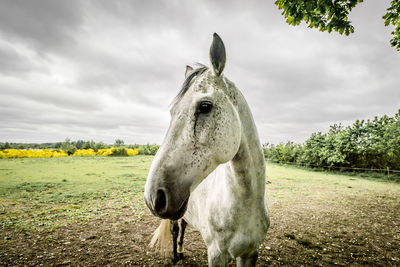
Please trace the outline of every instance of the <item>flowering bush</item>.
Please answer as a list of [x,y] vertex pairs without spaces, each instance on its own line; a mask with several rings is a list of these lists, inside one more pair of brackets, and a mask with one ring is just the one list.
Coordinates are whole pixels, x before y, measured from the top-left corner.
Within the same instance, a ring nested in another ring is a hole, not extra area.
[[[45,158],[66,157],[70,156],[64,150],[46,149],[40,149],[36,150],[28,149],[30,150],[14,149],[7,149],[3,150],[0,150],[0,159],[15,158]],[[75,151],[72,156],[113,156],[111,155],[118,156],[134,156],[139,154],[139,149],[134,149],[116,148],[112,147],[105,149],[100,149],[96,152],[92,149],[80,149]]]
[[128,156],[134,156],[139,154],[139,150],[137,149],[132,149],[130,148],[126,150],[127,157]]
[[112,155],[115,150],[115,149],[113,146],[112,148],[102,149],[98,149],[97,154],[97,156],[108,156]]
[[61,157],[65,157],[69,155],[64,151],[62,150],[47,149],[37,150],[28,149],[30,150],[6,149],[1,151],[0,152],[0,158],[4,159],[9,158],[40,158]]
[[79,149],[74,152],[73,156],[96,156],[97,154],[94,150],[90,148],[91,149]]
[[65,151],[61,150],[57,150],[53,152],[52,157],[67,157],[68,155]]

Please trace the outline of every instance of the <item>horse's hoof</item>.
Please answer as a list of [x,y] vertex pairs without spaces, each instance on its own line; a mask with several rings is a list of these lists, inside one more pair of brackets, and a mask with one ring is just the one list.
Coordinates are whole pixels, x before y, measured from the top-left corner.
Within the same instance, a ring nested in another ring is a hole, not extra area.
[[172,259],[172,263],[175,264],[179,261],[183,259],[184,257],[183,253],[178,253],[176,257],[175,255]]

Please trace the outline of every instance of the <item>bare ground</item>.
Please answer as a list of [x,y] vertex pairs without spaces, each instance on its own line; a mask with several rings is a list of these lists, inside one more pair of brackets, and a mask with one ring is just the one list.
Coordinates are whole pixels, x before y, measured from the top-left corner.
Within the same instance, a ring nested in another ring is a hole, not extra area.
[[[372,200],[361,197],[354,197],[345,201],[346,205],[333,205],[322,203],[299,203],[289,206],[280,206],[279,202],[271,204],[271,226],[265,241],[261,246],[258,266],[276,266],[281,265],[302,266],[329,266],[333,265],[348,266],[368,265],[373,266],[400,266],[400,201],[396,199],[386,199],[390,196],[383,196]],[[156,228],[159,221],[146,211],[144,216],[139,218],[133,214],[131,209],[127,208],[118,211],[118,215],[114,214],[113,208],[109,208],[86,224],[73,224],[51,231],[34,232],[30,231],[0,230],[0,266],[140,266],[172,266],[171,260],[163,258],[147,247],[152,231]],[[185,258],[175,266],[207,266],[206,248],[198,232],[188,227],[185,239]]]

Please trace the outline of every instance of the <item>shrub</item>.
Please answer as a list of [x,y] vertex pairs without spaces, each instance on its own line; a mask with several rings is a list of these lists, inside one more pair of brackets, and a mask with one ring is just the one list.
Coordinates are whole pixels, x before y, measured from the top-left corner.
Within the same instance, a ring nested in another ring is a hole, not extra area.
[[137,149],[133,149],[129,148],[127,149],[126,150],[126,155],[129,156],[134,156],[139,154],[139,150]]
[[65,157],[69,155],[64,151],[62,150],[47,149],[39,150],[31,150],[33,149],[25,150],[10,149],[7,149],[0,151],[0,158],[4,159],[11,158],[40,158],[61,157]]
[[125,147],[114,147],[113,153],[112,156],[125,156],[127,155]]
[[146,144],[148,145],[140,146],[142,147],[138,148],[139,154],[144,155],[155,155],[157,152],[160,146],[158,145],[152,145]]
[[112,155],[115,149],[112,147],[110,148],[102,149],[98,149],[97,154],[96,152],[97,156],[108,156]]
[[82,149],[76,150],[74,154],[72,155],[75,156],[95,156],[97,155],[95,151],[94,150],[90,148],[91,149]]

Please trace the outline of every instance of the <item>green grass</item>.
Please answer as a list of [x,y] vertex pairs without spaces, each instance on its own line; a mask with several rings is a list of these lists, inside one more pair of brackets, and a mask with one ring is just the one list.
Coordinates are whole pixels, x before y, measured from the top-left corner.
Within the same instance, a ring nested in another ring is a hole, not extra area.
[[363,177],[342,175],[334,173],[314,171],[296,167],[271,163],[267,163],[267,183],[272,182],[267,185],[267,193],[276,201],[294,202],[299,201],[303,202],[306,201],[314,202],[320,199],[326,199],[326,194],[333,194],[338,196],[332,200],[337,200],[341,197],[347,196],[367,197],[384,195],[389,199],[397,200],[395,199],[400,196],[400,184],[386,180],[370,179],[366,179]]
[[[84,223],[96,216],[117,216],[120,209],[129,208],[140,218],[146,208],[143,201],[143,190],[149,167],[153,158],[152,156],[137,156],[133,157],[83,157],[32,159],[12,159],[0,160],[0,227],[4,229],[31,230],[52,230],[71,223]],[[316,172],[289,166],[267,163],[267,192],[271,209],[277,210],[281,207],[301,205],[342,206],[352,205],[351,198],[365,199],[366,203],[381,198],[388,202],[397,202],[400,195],[400,184],[386,181],[368,180],[358,177]]]
[[111,203],[115,209],[128,206],[135,210],[143,210],[142,194],[146,177],[152,158],[147,156],[137,156],[133,157],[90,157],[23,159],[14,159],[0,160],[0,227],[6,228],[13,227],[20,229],[53,229],[66,224],[75,222],[84,223],[93,216],[100,213]]

